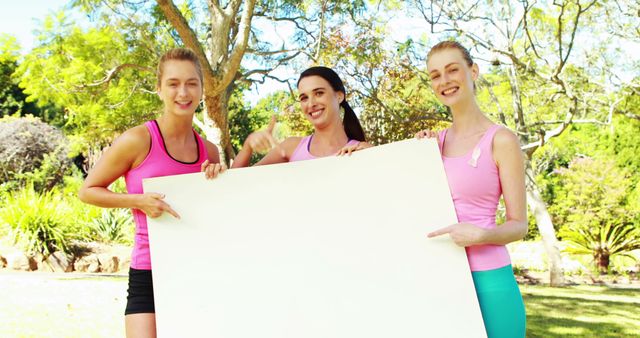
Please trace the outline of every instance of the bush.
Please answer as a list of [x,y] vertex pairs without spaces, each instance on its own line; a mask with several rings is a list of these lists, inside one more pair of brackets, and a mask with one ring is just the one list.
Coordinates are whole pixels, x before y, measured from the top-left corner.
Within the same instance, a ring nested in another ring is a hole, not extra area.
[[102,209],[101,217],[94,218],[90,225],[92,232],[92,239],[104,243],[119,243],[128,244],[132,243],[132,239],[131,235],[133,227],[133,219],[131,213],[128,209]]
[[580,228],[571,228],[564,231],[564,238],[569,243],[568,252],[576,254],[591,254],[598,269],[601,274],[605,274],[609,272],[610,263],[612,258],[619,255],[629,257],[635,259],[630,253],[634,250],[640,249],[640,231],[630,224],[613,224],[609,223],[602,227],[594,229]]
[[[75,176],[67,176],[63,178],[64,184],[46,192],[38,192],[31,183],[19,190],[6,190],[0,184],[0,238],[5,237],[24,248],[26,252],[47,254],[59,250],[69,253],[73,250],[71,243],[96,241],[106,243],[132,244],[134,231],[133,220],[129,209],[104,209],[83,203],[77,197],[77,192],[82,182],[81,177],[77,171]],[[121,192],[126,190],[124,180],[118,179],[110,188],[115,191]]]
[[8,229],[15,243],[22,244],[28,252],[47,254],[60,250],[66,252],[68,248],[67,243],[68,237],[65,233],[65,222],[68,218],[69,213],[66,204],[62,202],[53,190],[42,194],[35,191],[31,184],[25,188],[7,197],[4,206],[0,211],[0,223]]
[[32,182],[37,191],[49,190],[62,181],[65,174],[71,166],[72,162],[68,156],[69,148],[69,143],[64,135],[60,131],[36,118],[30,117],[20,118],[6,117],[0,120],[0,178],[3,183],[16,180],[22,183],[21,186],[26,186],[27,181]]

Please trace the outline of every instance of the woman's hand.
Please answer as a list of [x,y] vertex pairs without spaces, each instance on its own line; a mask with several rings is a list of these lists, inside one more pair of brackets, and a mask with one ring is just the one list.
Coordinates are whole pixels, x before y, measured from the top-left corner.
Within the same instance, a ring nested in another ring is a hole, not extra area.
[[207,179],[212,179],[216,178],[219,174],[223,173],[226,169],[226,167],[220,163],[210,163],[209,160],[205,160],[202,164],[201,167],[201,171],[204,172]]
[[358,142],[358,143],[351,145],[344,146],[337,154],[337,156],[348,155],[350,156],[352,152],[362,150],[368,148],[373,147],[373,145],[367,142]]
[[157,193],[144,193],[138,195],[138,200],[135,207],[145,213],[148,217],[155,218],[160,217],[165,211],[178,219],[181,217],[164,201],[165,195]]
[[437,131],[429,130],[423,130],[421,131],[420,131],[415,134],[415,138],[420,139],[427,137],[425,138],[434,138],[438,137],[438,133]]
[[263,130],[252,132],[247,138],[244,143],[244,147],[249,147],[253,151],[261,153],[265,153],[269,151],[273,148],[278,147],[278,142],[274,139],[273,134],[274,128],[276,124],[277,120],[275,115],[273,115],[267,128]]
[[450,237],[458,246],[465,247],[474,245],[485,244],[485,239],[487,232],[487,230],[469,223],[457,223],[434,231],[426,235],[430,238],[440,236],[448,233]]

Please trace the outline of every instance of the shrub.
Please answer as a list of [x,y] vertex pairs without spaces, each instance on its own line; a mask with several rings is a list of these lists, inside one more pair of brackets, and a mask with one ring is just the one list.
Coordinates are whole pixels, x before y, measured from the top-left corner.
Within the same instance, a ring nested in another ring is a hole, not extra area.
[[65,136],[60,131],[36,118],[30,117],[20,118],[6,117],[0,120],[0,181],[5,182],[16,180],[24,182],[31,181],[35,186],[36,190],[49,190],[58,184],[71,166],[71,160],[68,156],[69,144]]
[[9,231],[15,243],[22,244],[28,252],[47,254],[60,250],[66,252],[68,248],[67,243],[68,238],[65,233],[65,222],[69,213],[66,205],[53,190],[41,194],[35,191],[31,184],[23,189],[7,197],[4,207],[0,211],[0,221]]
[[93,239],[103,243],[131,243],[132,241],[131,235],[133,226],[133,220],[131,213],[128,209],[102,209],[101,215],[93,220],[89,225],[92,230],[93,235]]
[[564,239],[569,243],[568,252],[578,254],[591,254],[598,269],[601,274],[606,274],[609,270],[611,258],[619,255],[634,258],[631,254],[631,251],[640,249],[640,231],[631,224],[615,224],[609,223],[600,228],[591,229],[585,228],[570,228],[564,232]]

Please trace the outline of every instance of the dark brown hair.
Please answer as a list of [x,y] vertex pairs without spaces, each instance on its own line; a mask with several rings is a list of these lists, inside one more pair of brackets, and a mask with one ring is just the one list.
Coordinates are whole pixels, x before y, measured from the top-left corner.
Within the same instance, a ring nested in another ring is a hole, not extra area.
[[365,135],[357,116],[346,100],[346,91],[343,83],[337,73],[328,67],[316,66],[307,69],[301,73],[298,82],[298,86],[303,77],[314,76],[320,76],[330,84],[334,91],[345,93],[345,98],[339,105],[344,109],[343,126],[347,137],[351,140],[365,141]]

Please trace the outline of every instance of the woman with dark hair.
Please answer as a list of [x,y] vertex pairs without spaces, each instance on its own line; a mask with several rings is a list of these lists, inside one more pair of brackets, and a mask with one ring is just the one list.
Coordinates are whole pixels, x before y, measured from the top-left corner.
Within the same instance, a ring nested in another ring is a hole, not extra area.
[[[268,152],[256,165],[262,165],[304,160],[335,155],[349,154],[354,151],[372,147],[365,140],[364,133],[357,117],[346,100],[346,91],[343,83],[339,76],[330,68],[318,66],[309,68],[302,73],[298,81],[298,97],[302,111],[314,127],[314,134],[304,137],[289,137],[279,144],[274,140],[272,133],[276,120],[272,119],[268,127],[264,130],[254,132],[248,136],[241,151],[237,155],[231,168],[248,167],[253,151]],[[341,119],[341,109],[345,115]]]

